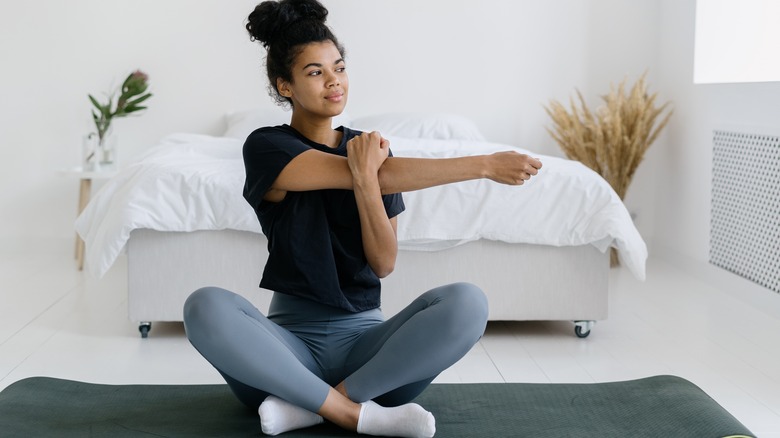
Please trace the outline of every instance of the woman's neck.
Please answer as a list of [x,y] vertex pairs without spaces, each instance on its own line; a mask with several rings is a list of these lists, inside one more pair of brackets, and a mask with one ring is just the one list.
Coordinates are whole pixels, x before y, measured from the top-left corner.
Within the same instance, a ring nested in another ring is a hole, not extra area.
[[318,118],[316,119],[300,117],[296,117],[296,112],[293,113],[290,126],[308,139],[332,148],[338,147],[341,139],[341,133],[332,129],[331,122],[332,118]]

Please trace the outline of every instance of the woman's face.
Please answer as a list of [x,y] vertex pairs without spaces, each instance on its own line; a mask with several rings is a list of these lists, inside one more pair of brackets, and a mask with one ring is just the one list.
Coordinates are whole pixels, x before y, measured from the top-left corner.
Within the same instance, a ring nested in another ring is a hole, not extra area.
[[303,112],[315,117],[333,117],[339,115],[344,109],[347,101],[349,82],[344,60],[335,45],[330,41],[319,42],[307,44],[297,56],[292,67],[292,82],[288,82],[281,79],[277,80],[277,86],[282,96],[289,97],[293,102],[293,112]]

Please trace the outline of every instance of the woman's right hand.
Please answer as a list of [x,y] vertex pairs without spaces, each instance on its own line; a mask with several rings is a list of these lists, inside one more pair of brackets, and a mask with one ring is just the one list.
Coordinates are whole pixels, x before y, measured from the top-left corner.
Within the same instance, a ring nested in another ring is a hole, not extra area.
[[513,151],[499,152],[486,156],[488,163],[486,177],[496,182],[511,185],[521,185],[532,177],[537,174],[542,165],[539,159]]
[[389,141],[381,137],[379,133],[375,131],[368,133],[364,133],[351,139],[347,143],[347,157],[350,170],[356,183],[358,183],[368,178],[372,179],[377,178],[379,169],[387,158],[389,153]]

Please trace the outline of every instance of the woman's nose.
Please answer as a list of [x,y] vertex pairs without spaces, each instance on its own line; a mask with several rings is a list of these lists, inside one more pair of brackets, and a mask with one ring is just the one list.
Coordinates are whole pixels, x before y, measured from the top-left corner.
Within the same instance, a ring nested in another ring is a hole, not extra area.
[[340,85],[340,81],[338,77],[335,73],[326,73],[328,74],[326,84],[327,87],[331,87]]

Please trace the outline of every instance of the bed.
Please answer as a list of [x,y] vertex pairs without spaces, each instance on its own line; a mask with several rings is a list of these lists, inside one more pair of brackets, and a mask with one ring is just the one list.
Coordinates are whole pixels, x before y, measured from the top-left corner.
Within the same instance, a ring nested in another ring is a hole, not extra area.
[[[479,285],[489,297],[489,320],[570,320],[578,337],[588,336],[594,322],[608,318],[609,248],[616,248],[621,263],[641,280],[645,277],[646,246],[619,197],[601,177],[578,162],[536,154],[510,145],[487,142],[472,122],[456,115],[388,114],[354,119],[344,117],[336,122],[362,130],[376,129],[389,139],[395,156],[439,158],[488,153],[512,149],[542,158],[543,170],[523,186],[504,186],[485,180],[463,182],[404,194],[407,210],[398,217],[399,253],[394,273],[382,280],[382,310],[390,317],[424,291],[444,283],[467,281]],[[101,188],[76,221],[76,230],[86,242],[86,270],[100,278],[124,251],[128,258],[128,317],[139,324],[141,335],[146,338],[153,321],[181,321],[183,301],[196,288],[216,285],[242,294],[265,312],[272,293],[257,287],[267,254],[265,240],[253,211],[241,196],[244,177],[241,149],[245,136],[257,126],[284,123],[285,113],[253,110],[229,115],[226,133],[220,137],[183,133],[169,135],[119,172]]]

